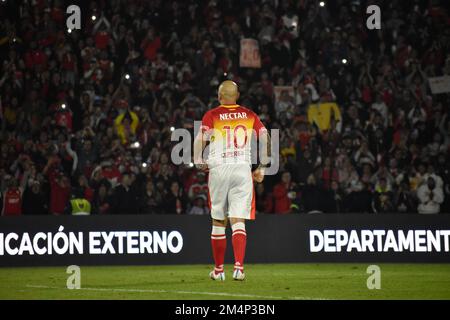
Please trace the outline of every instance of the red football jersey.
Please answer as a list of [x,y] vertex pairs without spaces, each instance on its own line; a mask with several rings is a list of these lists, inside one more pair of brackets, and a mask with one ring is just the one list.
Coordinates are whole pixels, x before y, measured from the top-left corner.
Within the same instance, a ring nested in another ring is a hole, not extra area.
[[238,105],[222,105],[208,111],[203,117],[201,130],[204,135],[210,142],[207,163],[210,168],[223,164],[240,163],[251,164],[251,142],[254,137],[258,137],[266,129],[256,114],[251,110],[245,107]]

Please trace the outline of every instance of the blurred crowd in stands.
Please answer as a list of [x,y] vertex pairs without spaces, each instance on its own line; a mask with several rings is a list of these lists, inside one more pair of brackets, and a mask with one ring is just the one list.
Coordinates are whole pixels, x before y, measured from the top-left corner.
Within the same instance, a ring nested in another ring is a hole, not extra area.
[[[174,165],[171,160],[171,132],[178,127],[193,131],[193,120],[200,120],[205,111],[218,105],[217,88],[221,80],[230,79],[238,83],[241,93],[239,103],[254,110],[268,129],[280,129],[280,172],[255,186],[257,213],[366,212],[371,213],[450,213],[450,138],[449,93],[432,94],[428,81],[429,77],[450,76],[449,21],[444,1],[426,0],[397,1],[325,0],[322,7],[317,0],[212,0],[208,1],[180,0],[115,0],[77,1],[43,0],[21,1],[3,0],[0,4],[0,145],[0,166],[2,214],[66,214],[72,211],[70,199],[85,199],[91,204],[91,214],[137,213],[186,214],[208,214],[207,176],[190,165]],[[258,39],[262,68],[241,68],[239,64],[240,42],[244,38]],[[69,30],[66,26],[68,4],[79,4],[81,9],[81,30]],[[381,9],[381,30],[368,30],[366,7],[376,3]],[[274,99],[275,86],[293,86],[294,94]]]

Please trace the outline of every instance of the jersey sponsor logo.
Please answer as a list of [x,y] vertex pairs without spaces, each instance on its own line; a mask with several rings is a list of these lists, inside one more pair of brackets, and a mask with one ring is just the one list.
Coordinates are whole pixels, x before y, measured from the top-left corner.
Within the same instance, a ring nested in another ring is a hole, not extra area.
[[243,119],[247,119],[247,113],[245,112],[236,112],[232,113],[228,113],[220,114],[219,117],[220,120],[228,120]]
[[237,157],[241,156],[245,156],[245,153],[242,151],[231,151],[223,153],[222,154],[222,158]]

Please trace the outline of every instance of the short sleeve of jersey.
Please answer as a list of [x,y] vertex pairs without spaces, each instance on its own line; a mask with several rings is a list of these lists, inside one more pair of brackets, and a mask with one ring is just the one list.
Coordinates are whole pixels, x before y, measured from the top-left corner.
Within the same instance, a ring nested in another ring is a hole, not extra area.
[[259,137],[261,133],[262,133],[267,130],[259,118],[256,114],[257,113],[253,113],[254,119],[253,129],[254,129],[258,137]]
[[211,111],[207,111],[209,112],[206,112],[202,119],[201,128],[202,135],[203,134],[207,133],[206,134],[211,130],[212,130],[214,125],[213,122],[213,117]]

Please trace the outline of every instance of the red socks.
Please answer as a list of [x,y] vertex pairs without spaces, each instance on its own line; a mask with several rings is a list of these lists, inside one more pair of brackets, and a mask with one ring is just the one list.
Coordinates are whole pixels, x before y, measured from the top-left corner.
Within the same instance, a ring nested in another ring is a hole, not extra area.
[[[225,229],[225,227],[214,226],[212,227],[211,240],[212,250],[215,263],[215,268],[214,270],[216,274],[223,272],[223,268],[226,248],[227,244]],[[235,260],[234,269],[238,269],[243,271],[244,267],[244,263],[247,235],[246,237],[245,223],[239,222],[232,225],[232,242]]]
[[212,227],[211,240],[212,250],[215,263],[215,268],[214,270],[216,274],[223,272],[223,267],[225,255],[226,248],[227,244],[225,231],[225,227],[214,226]]
[[236,222],[232,227],[233,234],[232,235],[232,241],[234,253],[235,260],[235,264],[234,269],[238,269],[243,271],[244,267],[244,262],[246,246],[246,241],[247,235],[246,237],[245,223],[241,222]]

